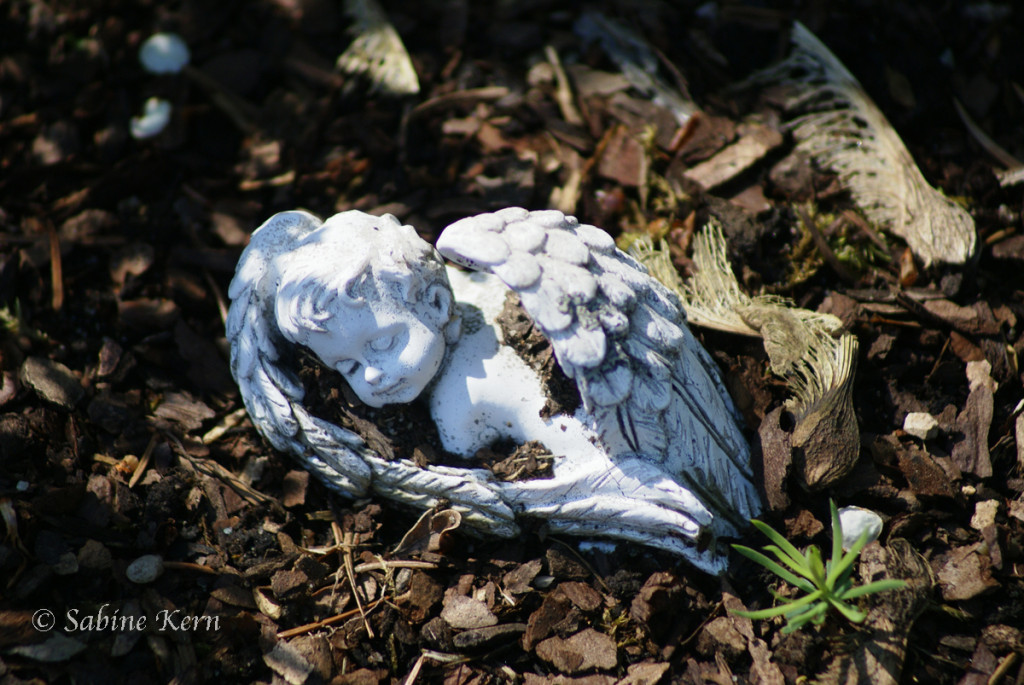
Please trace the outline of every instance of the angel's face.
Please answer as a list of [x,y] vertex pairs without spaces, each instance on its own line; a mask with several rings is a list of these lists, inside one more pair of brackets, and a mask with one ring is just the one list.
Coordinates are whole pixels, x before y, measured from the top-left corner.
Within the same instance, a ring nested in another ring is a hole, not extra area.
[[343,375],[356,395],[366,404],[373,407],[410,402],[418,397],[437,373],[444,358],[446,345],[443,333],[426,318],[408,308],[385,307],[376,302],[359,307],[347,307],[331,320],[326,331],[309,331],[305,343],[323,362]]

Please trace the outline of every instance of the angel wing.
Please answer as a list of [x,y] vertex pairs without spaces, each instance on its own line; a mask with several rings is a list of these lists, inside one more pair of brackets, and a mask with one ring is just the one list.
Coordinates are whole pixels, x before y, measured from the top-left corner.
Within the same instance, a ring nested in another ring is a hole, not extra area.
[[[274,311],[277,284],[281,276],[279,256],[290,252],[324,224],[306,211],[288,211],[273,216],[255,231],[241,257],[228,293],[232,302],[225,329],[231,350],[230,367],[253,423],[275,448],[291,454],[332,489],[347,497],[360,497],[372,492],[421,509],[433,507],[443,498],[463,513],[465,523],[492,534],[509,537],[518,533],[513,512],[491,486],[489,471],[432,466],[423,468],[408,460],[390,461],[371,451],[357,434],[312,415],[303,405],[304,389],[294,369],[286,362],[292,350],[277,326]],[[346,240],[344,219],[330,226],[330,240]],[[366,220],[369,216],[357,211],[349,217],[352,221]],[[380,221],[398,221],[391,217],[381,217]]]
[[446,258],[469,268],[493,273],[519,294],[522,305],[551,342],[560,367],[577,385],[590,419],[611,457],[620,465],[627,463],[654,465],[701,500],[715,519],[705,526],[714,535],[733,535],[761,510],[761,500],[753,481],[749,449],[739,427],[739,418],[714,363],[687,328],[684,313],[676,296],[652,277],[641,264],[617,249],[608,233],[554,210],[529,212],[524,209],[513,208],[460,220],[444,230],[436,246]]

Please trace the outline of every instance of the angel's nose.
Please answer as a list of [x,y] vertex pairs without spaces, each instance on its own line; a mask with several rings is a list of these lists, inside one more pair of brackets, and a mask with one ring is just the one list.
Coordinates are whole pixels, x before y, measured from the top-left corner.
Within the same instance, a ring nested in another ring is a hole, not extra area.
[[373,386],[378,385],[383,374],[382,370],[371,366],[366,366],[364,373],[364,379],[367,384]]

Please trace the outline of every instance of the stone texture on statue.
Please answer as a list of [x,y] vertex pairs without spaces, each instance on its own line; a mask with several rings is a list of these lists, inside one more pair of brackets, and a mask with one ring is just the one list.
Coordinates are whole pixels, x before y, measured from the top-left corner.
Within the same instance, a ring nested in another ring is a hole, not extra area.
[[[502,536],[518,534],[517,517],[541,518],[550,531],[634,541],[680,554],[702,569],[721,573],[725,559],[718,538],[734,536],[761,508],[738,418],[712,361],[686,328],[678,300],[600,230],[557,212],[512,208],[465,219],[447,228],[437,242],[440,253],[474,273],[445,266],[437,251],[390,215],[375,217],[355,211],[338,214],[323,223],[305,212],[278,213],[257,230],[242,257],[229,293],[233,301],[227,325],[234,373],[253,422],[276,448],[289,452],[336,490],[353,497],[372,493],[423,509],[447,499],[480,532]],[[422,398],[429,406],[445,450],[467,458],[467,467],[419,466],[408,460],[389,461],[370,451],[357,435],[308,413],[295,370],[286,363],[288,345],[303,345],[344,377],[360,400],[373,408]],[[577,385],[583,405],[573,414],[546,415],[544,390],[537,372],[503,341],[497,319],[510,287],[552,345],[559,366]],[[477,451],[501,440],[522,444],[536,440],[553,455],[553,478],[504,482],[470,462]]]

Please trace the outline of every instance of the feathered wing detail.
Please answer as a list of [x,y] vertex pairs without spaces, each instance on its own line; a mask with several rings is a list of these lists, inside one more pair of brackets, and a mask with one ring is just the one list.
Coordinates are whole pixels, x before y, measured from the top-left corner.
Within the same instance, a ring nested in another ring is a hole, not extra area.
[[460,220],[444,230],[436,245],[442,255],[464,266],[494,273],[519,294],[523,306],[550,341],[562,370],[576,381],[587,413],[613,461],[619,466],[642,462],[657,466],[661,472],[697,496],[707,511],[680,509],[714,536],[732,534],[761,510],[760,498],[752,480],[749,449],[738,425],[738,417],[713,361],[688,330],[678,298],[648,274],[642,265],[618,249],[608,233],[553,210],[528,212],[524,209],[513,208]]
[[788,124],[800,149],[805,151],[820,164],[834,171],[849,188],[853,199],[869,218],[904,239],[915,253],[928,265],[934,261],[961,264],[970,260],[977,250],[977,237],[973,219],[964,209],[928,184],[898,134],[856,79],[826,46],[800,22],[795,22],[792,33],[793,51],[785,60],[754,75],[739,86],[774,84],[783,85],[794,89],[785,107],[794,117]]
[[255,231],[240,260],[228,292],[232,303],[225,328],[231,349],[231,368],[253,423],[276,449],[291,454],[330,488],[348,497],[360,497],[372,492],[420,509],[429,508],[446,499],[463,514],[465,522],[483,532],[509,538],[519,533],[512,511],[494,488],[490,472],[480,469],[459,469],[434,466],[423,468],[408,460],[389,461],[372,452],[357,434],[313,415],[303,406],[304,390],[296,374],[283,359],[293,350],[278,330],[273,307],[279,275],[275,258],[294,249],[303,238],[323,225],[321,221],[307,212],[291,211],[275,215]]

